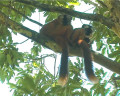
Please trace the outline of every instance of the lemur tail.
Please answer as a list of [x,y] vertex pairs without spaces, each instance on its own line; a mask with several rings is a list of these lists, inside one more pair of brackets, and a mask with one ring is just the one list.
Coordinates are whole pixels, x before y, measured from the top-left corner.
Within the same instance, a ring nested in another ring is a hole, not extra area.
[[83,40],[80,44],[80,45],[83,50],[84,61],[85,67],[85,72],[88,78],[91,82],[95,84],[98,83],[99,80],[98,79],[95,75],[94,73],[92,59],[91,52],[86,42],[84,41]]
[[59,83],[62,87],[63,86],[67,83],[68,79],[68,50],[69,49],[65,48],[63,49],[62,49],[61,62],[60,69],[59,76],[58,85]]

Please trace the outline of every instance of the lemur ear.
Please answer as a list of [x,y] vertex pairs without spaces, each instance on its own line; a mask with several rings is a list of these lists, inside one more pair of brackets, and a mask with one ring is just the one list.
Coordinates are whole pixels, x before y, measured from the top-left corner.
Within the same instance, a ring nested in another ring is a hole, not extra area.
[[60,15],[59,14],[58,19],[61,19],[62,20],[62,24],[66,26],[66,25],[70,25],[71,23],[72,17],[69,15]]

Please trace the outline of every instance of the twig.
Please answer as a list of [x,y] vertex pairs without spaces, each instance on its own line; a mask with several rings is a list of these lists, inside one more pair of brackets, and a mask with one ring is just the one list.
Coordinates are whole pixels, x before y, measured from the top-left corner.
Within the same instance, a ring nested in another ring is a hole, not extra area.
[[103,1],[99,0],[97,0],[100,5],[105,8],[108,8],[107,5],[105,5]]
[[83,12],[86,12],[94,8],[95,7],[92,7],[88,9]]
[[56,61],[57,55],[55,55],[55,59],[54,66],[54,80],[55,80],[56,68]]
[[12,43],[16,45],[18,44],[21,44],[29,40],[30,39],[27,39],[19,43]]

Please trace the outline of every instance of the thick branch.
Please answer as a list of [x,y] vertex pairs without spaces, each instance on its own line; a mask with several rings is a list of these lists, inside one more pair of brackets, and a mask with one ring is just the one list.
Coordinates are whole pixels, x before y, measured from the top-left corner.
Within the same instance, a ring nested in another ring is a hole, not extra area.
[[[21,25],[10,19],[9,18],[9,17],[5,15],[5,14],[0,11],[0,22],[13,30],[14,30],[19,33],[30,39],[31,39],[37,42],[50,49],[54,51],[56,51],[55,49],[59,49],[57,51],[60,52],[60,48],[56,48],[58,47],[53,40],[52,42],[50,38],[48,43],[48,40],[47,42],[48,38],[43,36],[39,36],[39,32],[38,34],[37,32],[30,29],[22,25]],[[94,51],[92,52],[94,59],[94,61],[99,64],[109,69],[114,72],[119,73],[120,73],[120,63],[118,63],[107,58],[100,54],[94,52]],[[79,57],[83,56],[81,55],[82,53],[80,49],[81,48],[70,48],[70,54],[76,56],[81,56]],[[51,46],[52,46],[54,45],[54,49],[52,49]],[[53,45],[49,45],[49,43],[52,44],[53,44]]]
[[[117,62],[110,59],[106,57],[99,53],[92,51],[92,53],[94,60],[93,58],[94,62],[95,62],[102,66],[103,66],[108,69],[119,74],[120,74],[120,63],[117,63]],[[81,53],[79,49],[72,50],[71,48],[71,53],[72,55],[81,57],[83,55],[79,54],[82,53],[82,51]]]
[[[0,11],[0,22],[4,25],[5,25],[9,28],[15,31],[28,38],[40,43],[44,46],[46,45],[42,42],[42,40],[39,40],[39,33],[38,33],[35,31],[28,28],[24,26],[19,24],[20,23],[17,23],[14,21],[10,19],[9,18],[9,17],[4,14],[4,13]],[[41,37],[42,39],[45,37]],[[47,47],[48,46],[46,46],[46,47]]]
[[93,14],[80,12],[76,11],[66,8],[55,6],[50,5],[46,4],[41,4],[40,2],[36,1],[26,0],[28,1],[24,0],[15,0],[15,1],[23,3],[29,5],[31,5],[39,9],[42,9],[43,11],[56,12],[62,13],[77,17],[78,18],[88,20],[99,22],[109,27],[110,28],[112,28],[114,25],[113,21],[109,18],[107,18],[99,14]]

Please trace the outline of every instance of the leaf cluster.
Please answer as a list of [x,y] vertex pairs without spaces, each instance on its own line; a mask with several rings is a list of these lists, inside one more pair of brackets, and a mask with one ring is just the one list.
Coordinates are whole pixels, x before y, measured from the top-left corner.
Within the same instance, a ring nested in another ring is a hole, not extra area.
[[[69,60],[69,80],[66,86],[63,88],[57,84],[57,80],[58,74],[53,75],[49,71],[45,65],[44,59],[48,57],[52,57],[55,58],[55,54],[49,54],[43,55],[41,54],[42,48],[40,44],[34,43],[32,48],[31,49],[31,53],[23,52],[25,53],[19,52],[19,51],[12,39],[12,33],[16,34],[16,31],[14,30],[11,31],[7,26],[8,25],[7,18],[5,23],[1,22],[0,23],[0,81],[3,82],[7,81],[13,91],[13,96],[100,96],[105,96],[109,94],[110,96],[115,95],[117,96],[119,94],[120,86],[120,79],[118,75],[114,74],[110,76],[109,75],[109,73],[107,73],[102,69],[96,69],[96,74],[100,80],[99,84],[93,85],[85,78],[84,77],[84,65],[82,61],[78,57],[76,62],[73,62]],[[93,32],[94,30],[93,39],[95,42],[97,47],[97,51],[101,51],[101,53],[108,56],[112,58],[118,62],[120,62],[120,46],[119,48],[120,42],[119,44],[120,39],[118,37],[111,29],[104,25],[100,23],[96,22],[90,22],[93,26]],[[0,2],[0,10],[5,14],[12,20],[22,25],[21,22],[25,21],[27,19],[33,21],[35,21],[30,18],[35,11],[36,13],[36,8],[33,6],[22,3],[18,3],[13,0],[7,2],[1,1]],[[74,8],[75,4],[79,4],[81,3],[77,0],[35,0],[40,2],[41,3],[48,4],[54,6],[61,6],[65,8],[75,9]],[[45,22],[47,23],[57,17],[60,13],[57,13],[45,11],[39,9],[38,8],[39,12],[44,12],[44,17],[47,17]],[[94,12],[95,13],[102,14],[106,17],[110,17],[110,12],[108,12],[107,8],[101,7],[95,7]],[[9,80],[10,81],[13,76],[15,79],[15,83],[10,83]],[[94,4],[89,0],[84,0],[85,3],[90,4]],[[111,77],[112,78],[108,78],[108,76]],[[17,26],[12,26],[15,27]]]

